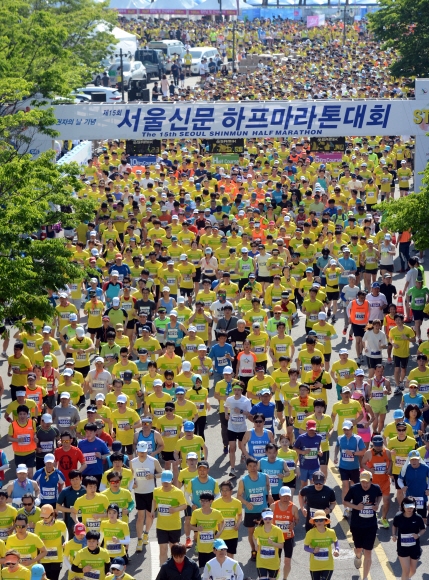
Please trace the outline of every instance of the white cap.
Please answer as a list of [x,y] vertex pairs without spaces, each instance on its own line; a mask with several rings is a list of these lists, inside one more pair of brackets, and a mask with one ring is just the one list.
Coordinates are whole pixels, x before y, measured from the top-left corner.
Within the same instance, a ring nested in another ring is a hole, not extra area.
[[191,369],[191,363],[188,361],[184,361],[182,364],[182,370],[186,372],[190,371]]
[[109,274],[112,276],[119,276],[119,272],[116,270],[111,270],[113,271]]
[[203,351],[203,350],[207,351],[207,346],[204,344],[200,344],[197,349],[199,351]]
[[191,326],[188,327],[188,332],[197,332],[197,328],[196,327],[191,325]]
[[137,452],[139,452],[144,453],[148,451],[148,442],[144,441],[141,441],[137,443],[137,448],[136,446]]
[[162,386],[163,383],[161,379],[155,379],[153,382],[153,384],[154,388],[156,386]]
[[339,355],[344,354],[348,354],[348,350],[345,348],[343,348],[339,350]]
[[[69,392],[68,392],[65,391],[60,394],[60,399],[64,398],[65,399],[70,399],[71,397]],[[68,370],[70,369],[65,369]]]
[[185,302],[185,301],[184,297],[180,296],[177,300],[178,304],[184,304]]
[[185,260],[187,259],[187,255],[185,254],[181,254],[180,256],[180,260]]
[[67,368],[61,373],[65,376],[72,376],[74,375],[74,371],[72,369],[68,368]]
[[176,316],[176,317],[178,316],[177,311],[173,309],[170,313],[170,316]]
[[325,312],[319,312],[318,317],[319,320],[326,320],[326,316],[327,317]]
[[100,357],[96,357],[94,361],[95,363],[100,362],[100,363],[104,363],[104,358],[99,356]]
[[82,337],[85,335],[85,330],[81,327],[77,327],[76,330],[76,336],[81,338]]
[[104,401],[105,399],[105,395],[102,393],[98,393],[95,397],[95,401],[100,400]]
[[118,306],[120,303],[120,299],[118,297],[114,297],[112,300],[112,305],[114,306]]
[[174,265],[174,261],[173,260],[169,260],[167,263],[167,265]]
[[26,392],[27,391],[24,390],[16,392],[16,396],[21,396],[25,397],[26,396]]
[[284,221],[289,221],[291,220],[290,216],[286,215],[285,217],[284,215]]
[[116,403],[126,403],[127,401],[127,397],[124,395],[119,395],[117,398]]
[[165,290],[165,292],[169,292],[170,291],[170,287],[166,286],[165,285],[162,289],[163,293]]
[[46,423],[52,423],[52,416],[50,414],[46,413],[42,415],[41,420],[45,422]]
[[50,326],[44,326],[42,332],[43,333],[50,333],[52,329],[51,328]]
[[28,469],[26,465],[24,464],[18,464],[17,468],[16,469],[16,473],[28,473]]
[[348,420],[344,420],[346,421],[343,421],[343,425],[342,426],[343,430],[346,429],[351,429],[353,428],[353,424],[352,421]]
[[292,496],[291,490],[290,487],[286,486],[282,486],[279,491],[279,496],[282,496],[280,497],[287,495]]
[[198,459],[198,454],[195,452],[189,452],[186,457],[186,459]]
[[65,298],[69,297],[66,295],[68,294],[64,292],[60,292],[59,295],[60,298]]
[[55,458],[54,454],[49,453],[47,454],[46,454],[44,458],[44,462],[45,464],[49,462],[53,463],[55,462]]
[[225,366],[223,370],[223,374],[232,374],[233,372],[233,370],[231,366]]

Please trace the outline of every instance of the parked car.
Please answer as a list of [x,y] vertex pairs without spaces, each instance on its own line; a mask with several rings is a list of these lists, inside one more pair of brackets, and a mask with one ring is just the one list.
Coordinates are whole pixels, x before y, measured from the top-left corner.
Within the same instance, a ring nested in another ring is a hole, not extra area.
[[212,58],[214,62],[219,58],[219,54],[218,50],[212,47],[196,47],[188,49],[192,56],[191,74],[200,74],[200,67],[202,59],[205,58],[208,64],[210,58]]
[[104,93],[106,96],[106,103],[117,103],[121,101],[122,97],[121,92],[114,88],[101,87],[97,87],[93,85],[89,85],[85,87],[77,89],[75,92],[77,95],[80,93],[91,97],[91,101],[96,102],[96,99],[93,98],[94,95]]
[[[147,82],[147,74],[146,69],[141,61],[127,61],[123,63],[123,75],[124,89],[128,90],[130,86],[130,82],[137,80]],[[116,62],[109,68],[109,76],[111,79],[115,78],[119,79],[121,75],[121,66],[120,62]]]

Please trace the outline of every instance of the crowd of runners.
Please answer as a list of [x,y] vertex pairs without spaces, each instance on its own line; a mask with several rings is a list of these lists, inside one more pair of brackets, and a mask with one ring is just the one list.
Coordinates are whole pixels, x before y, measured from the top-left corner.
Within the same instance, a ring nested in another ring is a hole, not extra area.
[[[159,544],[159,579],[243,579],[242,562],[236,561],[239,542],[247,542],[258,579],[290,578],[294,550],[308,558],[311,580],[330,580],[341,545],[329,518],[334,509],[349,521],[354,547],[354,565],[368,579],[378,528],[390,529],[405,580],[413,577],[421,555],[420,537],[425,533],[429,476],[429,344],[425,322],[429,317],[429,296],[423,264],[424,248],[415,248],[411,231],[389,231],[376,204],[412,192],[413,138],[381,135],[347,140],[341,162],[317,163],[308,139],[247,139],[237,164],[214,165],[204,143],[194,139],[164,141],[155,165],[137,169],[130,165],[123,140],[109,140],[81,169],[82,188],[74,194],[96,201],[93,219],[63,233],[73,262],[82,267],[82,274],[62,289],[47,289],[54,313],[49,320],[27,319],[1,328],[8,381],[2,385],[8,446],[0,455],[0,559],[3,580],[57,579],[66,571],[70,580],[133,580],[125,568],[142,557],[152,537]],[[341,46],[338,25],[310,31],[296,22],[280,21],[237,25],[239,54],[294,48],[296,59],[265,63],[248,77],[254,84],[243,86],[243,77],[213,71],[177,99],[405,97],[409,92],[405,82],[388,78],[390,58],[361,28],[349,28],[346,46]],[[184,23],[181,28],[152,21],[145,28],[146,39],[185,35],[185,43],[214,43],[229,60],[232,30],[226,25]],[[220,445],[207,437],[207,421],[220,425],[221,455],[229,458],[221,478],[210,475]],[[333,471],[342,482],[338,496],[326,480]],[[402,292],[391,282],[397,268],[406,280]],[[304,525],[306,532],[302,545],[295,546],[295,531]],[[396,402],[392,423],[386,420],[390,401]],[[341,336],[345,346],[338,349],[331,343]],[[137,538],[136,550],[130,548],[132,536]]]

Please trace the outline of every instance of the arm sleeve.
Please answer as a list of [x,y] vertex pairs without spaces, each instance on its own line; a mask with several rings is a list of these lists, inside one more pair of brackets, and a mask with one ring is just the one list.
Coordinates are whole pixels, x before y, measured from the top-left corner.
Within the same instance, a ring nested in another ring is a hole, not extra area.
[[305,551],[312,554],[314,553],[314,548],[311,547],[307,545],[304,545],[304,551]]

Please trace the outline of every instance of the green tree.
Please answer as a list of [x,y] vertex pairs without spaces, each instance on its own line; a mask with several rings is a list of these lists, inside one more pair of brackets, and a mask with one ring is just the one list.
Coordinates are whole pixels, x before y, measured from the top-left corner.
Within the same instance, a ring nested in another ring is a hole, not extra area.
[[[105,4],[90,0],[2,0],[0,6],[0,317],[38,317],[45,320],[53,313],[47,298],[46,288],[58,290],[82,274],[82,267],[71,261],[72,253],[65,248],[64,239],[39,240],[35,234],[44,226],[60,222],[64,225],[73,227],[93,216],[94,203],[86,198],[79,199],[73,192],[80,189],[77,165],[56,166],[54,152],[50,149],[35,159],[28,153],[41,136],[51,141],[57,134],[52,128],[56,122],[47,99],[60,95],[69,95],[71,90],[88,81],[115,40],[109,32],[96,32],[97,23],[103,21],[113,26],[115,15]],[[63,206],[72,206],[72,214],[62,211]]]
[[424,173],[422,188],[419,193],[412,193],[406,197],[404,197],[391,201],[382,203],[377,206],[382,212],[382,222],[391,232],[399,232],[412,230],[415,246],[420,249],[429,248],[429,164]]
[[379,0],[380,9],[376,12],[368,15],[370,27],[376,38],[383,43],[383,48],[397,51],[398,57],[390,68],[391,74],[397,78],[402,76],[407,77],[413,76],[426,78],[429,74],[429,0]]

